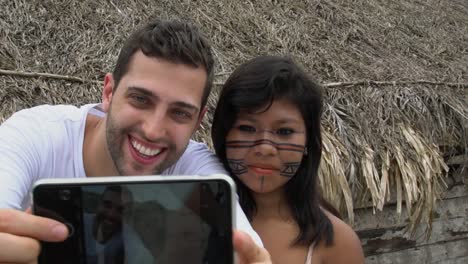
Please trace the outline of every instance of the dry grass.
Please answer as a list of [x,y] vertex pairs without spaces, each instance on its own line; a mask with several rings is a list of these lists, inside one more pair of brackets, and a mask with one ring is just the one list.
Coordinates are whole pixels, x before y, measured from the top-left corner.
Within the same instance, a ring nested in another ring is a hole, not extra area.
[[[100,85],[94,82],[102,79],[105,73],[111,70],[123,40],[138,24],[152,17],[188,19],[198,24],[213,42],[217,63],[217,83],[222,83],[237,65],[259,54],[288,54],[304,66],[308,72],[322,83],[356,81],[405,81],[424,80],[436,82],[468,83],[468,3],[464,0],[439,1],[363,0],[352,1],[338,0],[325,1],[313,0],[230,1],[226,0],[186,1],[115,0],[103,1],[52,1],[0,0],[0,69],[19,71],[50,73],[77,77],[91,81],[83,83],[63,80],[0,75],[0,122],[15,111],[38,104],[70,103],[77,105],[100,100]],[[326,104],[323,123],[324,129],[324,158],[322,162],[320,181],[325,196],[353,221],[353,207],[370,205],[379,210],[390,200],[397,200],[399,214],[404,204],[410,216],[412,230],[421,221],[430,224],[432,209],[444,186],[443,180],[447,170],[444,160],[451,156],[465,154],[468,148],[468,95],[466,86],[408,84],[383,85],[362,83],[354,86],[332,87],[326,89]],[[210,112],[196,138],[209,144]],[[211,109],[216,105],[217,92],[217,88],[208,102]]]

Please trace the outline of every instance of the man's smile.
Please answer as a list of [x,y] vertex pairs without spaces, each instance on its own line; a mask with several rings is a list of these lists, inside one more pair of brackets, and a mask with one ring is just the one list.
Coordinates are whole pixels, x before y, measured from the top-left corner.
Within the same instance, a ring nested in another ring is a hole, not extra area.
[[131,136],[128,137],[130,144],[130,151],[135,160],[140,163],[146,165],[153,164],[160,158],[163,153],[165,153],[166,147],[152,146],[137,139]]
[[139,153],[149,157],[154,156],[158,154],[162,151],[162,148],[153,148],[148,146],[144,146],[135,139],[133,138],[132,137],[130,141],[132,145]]

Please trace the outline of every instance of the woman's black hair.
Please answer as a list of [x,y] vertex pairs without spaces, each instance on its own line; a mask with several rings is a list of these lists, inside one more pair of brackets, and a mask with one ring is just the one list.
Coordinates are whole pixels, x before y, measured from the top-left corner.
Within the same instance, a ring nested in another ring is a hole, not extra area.
[[321,208],[321,196],[318,190],[318,172],[321,155],[321,129],[322,99],[322,88],[314,81],[297,65],[290,58],[275,56],[259,56],[239,66],[231,75],[222,88],[213,118],[211,135],[216,153],[220,158],[225,167],[236,182],[241,206],[250,221],[256,212],[256,204],[248,188],[238,178],[234,176],[227,163],[225,142],[228,133],[235,123],[238,113],[242,110],[252,111],[263,109],[265,105],[270,106],[275,99],[285,98],[298,106],[304,120],[306,128],[306,145],[307,153],[303,158],[297,173],[285,185],[285,194],[294,218],[298,225],[300,230],[294,244],[308,245],[312,243],[316,245],[324,239],[326,245],[331,245],[333,241],[333,230],[332,223]]

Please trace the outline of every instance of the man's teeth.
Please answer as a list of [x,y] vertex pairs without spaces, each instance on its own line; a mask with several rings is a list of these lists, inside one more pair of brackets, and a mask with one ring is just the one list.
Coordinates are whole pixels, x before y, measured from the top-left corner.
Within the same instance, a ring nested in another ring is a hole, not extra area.
[[132,140],[131,143],[134,148],[140,153],[147,156],[154,156],[160,153],[161,151],[161,149],[153,149],[145,147],[140,144],[134,140]]

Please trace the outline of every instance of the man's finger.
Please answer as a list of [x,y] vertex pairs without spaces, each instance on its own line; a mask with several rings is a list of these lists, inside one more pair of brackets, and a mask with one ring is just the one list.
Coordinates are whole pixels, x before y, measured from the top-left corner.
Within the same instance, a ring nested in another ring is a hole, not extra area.
[[261,248],[254,243],[250,236],[245,233],[241,231],[234,231],[233,236],[233,244],[238,256],[241,261],[241,263],[245,264],[262,263],[271,264],[271,260],[269,255],[267,251],[263,248]]
[[0,263],[35,263],[40,251],[40,243],[36,240],[31,238],[18,236],[6,233],[0,233],[0,244],[2,247],[0,251]]
[[0,233],[7,233],[14,235],[32,238],[39,240],[53,242],[62,241],[67,238],[68,234],[67,226],[57,221],[50,219],[33,215],[23,212],[11,209],[0,209]]

